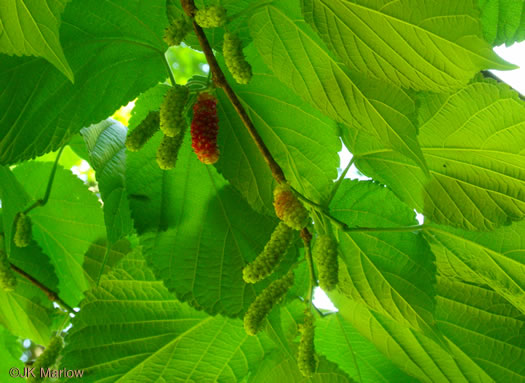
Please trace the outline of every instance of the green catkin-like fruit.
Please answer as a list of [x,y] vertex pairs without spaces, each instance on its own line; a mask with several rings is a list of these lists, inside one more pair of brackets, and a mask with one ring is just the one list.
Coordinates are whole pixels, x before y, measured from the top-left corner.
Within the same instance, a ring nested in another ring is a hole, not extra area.
[[169,170],[175,167],[176,162],[179,150],[184,138],[185,128],[182,132],[175,137],[171,137],[164,135],[158,148],[156,155],[156,159],[157,163],[162,170]]
[[165,30],[163,38],[165,42],[166,42],[168,46],[175,46],[180,44],[186,36],[192,29],[192,25],[190,21],[184,18],[180,19],[173,20],[169,26]]
[[240,84],[247,84],[250,80],[252,76],[252,70],[251,65],[247,62],[242,50],[241,41],[236,34],[230,33],[225,33],[224,36],[223,49],[223,53],[226,65],[236,82]]
[[224,25],[227,21],[225,8],[218,6],[211,6],[198,10],[195,15],[195,20],[200,27],[204,28],[211,28],[220,27]]
[[274,281],[261,292],[251,304],[244,316],[244,327],[247,334],[253,336],[262,329],[262,325],[264,320],[274,306],[286,293],[293,284],[294,280],[294,275],[292,271],[290,271],[283,277]]
[[16,285],[17,281],[14,273],[7,258],[7,254],[4,250],[4,241],[3,236],[4,235],[0,234],[0,286],[3,290],[7,292],[9,291],[13,291]]
[[315,242],[312,253],[316,265],[318,270],[319,285],[324,291],[329,291],[335,288],[338,282],[338,258],[337,241],[332,237],[328,235],[320,235]]
[[15,221],[15,227],[14,242],[17,247],[27,247],[31,241],[32,237],[32,226],[30,217],[25,214],[21,212],[16,215]]
[[181,133],[186,128],[186,121],[184,117],[184,108],[189,96],[189,90],[187,87],[179,85],[175,85],[167,91],[160,107],[160,128],[164,134],[170,137],[174,137]]
[[147,142],[159,129],[159,125],[160,119],[158,111],[151,111],[148,115],[134,130],[127,135],[125,144],[127,149],[131,151],[135,152],[141,149]]
[[310,221],[308,212],[294,194],[289,185],[283,183],[278,185],[274,190],[274,206],[277,217],[283,221],[289,226],[294,229],[299,230],[303,229]]
[[245,266],[243,270],[243,278],[246,283],[255,283],[269,276],[280,262],[290,244],[293,237],[293,229],[292,229],[281,221],[276,227],[264,249],[253,262]]
[[35,378],[30,375],[27,380],[28,383],[33,383],[42,382],[45,378],[45,376],[41,376],[41,369],[47,372],[47,369],[54,366],[61,351],[63,347],[63,341],[61,336],[55,336],[51,338],[49,344],[42,354],[38,357],[32,366],[34,369]]
[[300,372],[306,377],[311,377],[315,372],[317,363],[315,358],[314,337],[314,318],[310,311],[305,309],[305,315],[303,324],[298,327],[301,334],[297,357],[297,362]]

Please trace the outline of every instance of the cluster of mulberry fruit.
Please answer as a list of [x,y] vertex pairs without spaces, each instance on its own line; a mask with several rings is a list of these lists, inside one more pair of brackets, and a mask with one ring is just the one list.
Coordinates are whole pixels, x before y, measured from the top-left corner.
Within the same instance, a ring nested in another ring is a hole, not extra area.
[[200,9],[196,12],[195,16],[195,20],[200,27],[204,28],[214,28],[223,26],[227,22],[226,14],[226,10],[220,6],[214,5],[204,8]]
[[0,234],[0,286],[3,290],[7,292],[9,291],[13,291],[16,285],[17,281],[13,271],[7,258],[7,255],[4,249],[4,239],[2,234]]
[[16,246],[19,247],[27,247],[31,241],[32,237],[32,225],[30,217],[20,211],[15,218],[14,224],[15,228],[15,234],[13,239]]
[[274,206],[277,217],[286,223],[287,225],[296,230],[302,230],[310,221],[308,212],[300,201],[296,197],[288,184],[283,183],[274,188]]
[[170,25],[166,29],[163,38],[168,46],[175,46],[180,44],[186,36],[192,29],[192,25],[190,21],[185,18],[180,18],[182,19],[177,19],[172,21]]
[[133,151],[139,151],[159,129],[163,131],[163,137],[157,149],[156,160],[159,167],[164,170],[172,169],[175,165],[179,150],[182,143],[187,126],[184,114],[184,109],[189,97],[189,89],[184,86],[176,85],[167,91],[165,95],[159,111],[152,111],[147,116],[134,130],[128,133],[125,144],[128,150]]
[[298,367],[301,373],[306,377],[310,377],[315,373],[317,362],[315,357],[314,336],[314,319],[309,309],[305,310],[304,322],[298,327],[301,335],[300,342],[298,347],[297,360]]
[[125,144],[127,149],[134,152],[139,151],[154,134],[159,130],[159,126],[160,120],[158,111],[154,111],[149,113],[147,117],[131,132],[127,136]]
[[259,294],[250,306],[244,316],[244,327],[247,334],[254,335],[262,329],[263,321],[277,302],[284,297],[286,293],[293,284],[294,280],[294,275],[292,271],[289,271],[285,276],[274,281]]
[[41,368],[42,369],[46,370],[51,367],[55,364],[60,353],[63,347],[63,342],[62,337],[56,335],[52,337],[49,344],[44,351],[36,360],[32,366],[34,368],[35,376],[29,376],[27,380],[28,383],[34,383],[41,382],[46,378],[40,375]]
[[264,248],[263,252],[251,263],[244,267],[243,272],[243,277],[246,283],[255,283],[269,276],[274,270],[280,262],[291,242],[293,237],[293,229],[292,229],[281,221],[276,227]]
[[252,69],[250,64],[246,60],[242,50],[241,41],[238,36],[232,33],[225,33],[224,36],[223,49],[223,53],[226,65],[236,82],[240,84],[247,84],[250,80],[252,76]]
[[216,106],[217,104],[217,99],[209,93],[205,92],[199,94],[197,101],[193,107],[194,114],[191,126],[192,147],[199,160],[205,164],[214,164],[219,158],[219,150],[217,145],[218,125],[218,119]]
[[187,87],[176,84],[166,92],[160,108],[160,128],[165,136],[174,137],[181,134],[185,130],[186,126],[184,115],[184,108],[189,96],[189,90]]
[[318,272],[319,284],[322,289],[326,291],[329,291],[334,289],[338,282],[338,262],[337,241],[331,236],[325,234],[318,237],[314,245],[312,253]]

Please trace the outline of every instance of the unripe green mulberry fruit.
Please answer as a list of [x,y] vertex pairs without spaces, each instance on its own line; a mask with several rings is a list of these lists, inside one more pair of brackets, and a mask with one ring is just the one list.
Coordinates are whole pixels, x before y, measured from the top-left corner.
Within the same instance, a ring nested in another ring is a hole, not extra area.
[[205,8],[198,10],[195,15],[195,20],[200,27],[205,28],[213,28],[222,26],[227,22],[226,15],[226,11],[223,7],[219,6],[210,6]]
[[317,362],[315,357],[314,338],[314,320],[313,316],[309,310],[305,310],[305,315],[303,324],[299,328],[301,335],[300,341],[298,349],[297,360],[298,367],[303,376],[308,377],[312,376],[315,372]]
[[262,325],[264,320],[273,307],[286,293],[293,284],[294,280],[294,275],[292,271],[290,271],[283,277],[274,281],[263,290],[260,295],[257,296],[248,309],[244,316],[244,327],[247,334],[252,336],[262,329]]
[[252,76],[252,69],[250,64],[246,60],[242,50],[241,40],[234,33],[225,33],[224,36],[223,49],[223,53],[226,65],[236,82],[240,84],[247,84],[250,80]]
[[186,122],[183,114],[185,105],[188,99],[189,94],[189,90],[187,87],[179,85],[175,85],[167,91],[160,107],[160,128],[164,134],[170,137],[174,137],[180,133],[186,126]]
[[186,19],[177,19],[172,21],[170,25],[166,29],[163,38],[165,42],[166,42],[168,46],[174,46],[179,45],[190,31],[192,27],[191,22]]
[[278,185],[274,190],[274,206],[277,217],[284,221],[289,226],[294,229],[299,230],[303,229],[309,223],[309,216],[308,212],[292,191],[289,185],[283,183]]
[[21,212],[16,215],[15,221],[15,229],[14,242],[17,247],[27,247],[31,241],[32,237],[32,226],[30,217],[25,214]]
[[193,107],[194,114],[191,126],[192,147],[199,160],[205,164],[213,164],[218,161],[220,152],[217,145],[218,125],[217,109],[216,108],[217,100],[213,95],[206,93],[200,93]]
[[134,130],[127,135],[125,144],[127,149],[131,151],[135,152],[141,149],[147,142],[159,129],[159,124],[160,120],[158,111],[151,111],[148,115]]
[[55,336],[51,339],[49,344],[42,354],[38,357],[33,365],[35,377],[30,376],[27,380],[28,383],[33,383],[42,382],[45,378],[44,376],[40,376],[41,369],[46,370],[51,367],[55,364],[60,353],[63,347],[63,339],[59,336]]
[[180,147],[184,138],[184,131],[175,137],[171,137],[164,135],[159,146],[157,150],[156,156],[156,160],[160,168],[164,170],[174,169]]
[[264,249],[253,262],[245,266],[243,270],[243,277],[245,282],[250,283],[255,283],[269,276],[280,262],[287,249],[291,242],[293,235],[293,229],[292,229],[281,221],[276,227]]
[[7,258],[7,255],[4,250],[4,242],[3,235],[0,234],[0,287],[5,291],[13,291],[16,285],[17,281],[13,271]]
[[324,291],[329,291],[335,288],[338,282],[338,258],[337,241],[332,237],[328,235],[320,235],[316,240],[313,249],[313,257],[318,270],[319,285]]

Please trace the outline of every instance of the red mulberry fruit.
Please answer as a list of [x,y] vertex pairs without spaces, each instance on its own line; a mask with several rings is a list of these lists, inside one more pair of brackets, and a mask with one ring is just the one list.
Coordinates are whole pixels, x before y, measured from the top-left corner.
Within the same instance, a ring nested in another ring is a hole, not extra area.
[[178,20],[173,20],[171,24],[166,28],[163,38],[166,43],[170,46],[174,46],[179,45],[190,31],[193,25],[186,19],[176,19]]
[[283,277],[274,281],[263,290],[259,296],[252,303],[244,316],[244,326],[245,330],[248,335],[254,335],[262,329],[262,325],[264,320],[273,307],[286,293],[293,284],[294,280],[294,275],[292,271],[290,271]]
[[293,235],[293,229],[292,229],[281,221],[274,230],[268,242],[265,246],[263,252],[251,263],[245,266],[243,270],[243,277],[246,283],[255,283],[269,276],[280,262],[287,249],[291,242]]
[[58,336],[51,337],[51,339],[49,344],[44,351],[36,360],[32,366],[35,372],[35,376],[28,377],[27,382],[32,383],[42,382],[45,378],[45,376],[40,376],[41,369],[46,370],[51,367],[54,366],[61,351],[63,347],[63,342],[62,337]]
[[125,144],[128,150],[135,152],[141,149],[152,136],[158,131],[159,127],[159,111],[155,111],[149,113],[147,117],[131,132],[127,136]]
[[309,223],[309,216],[308,212],[294,194],[289,185],[285,184],[279,184],[274,190],[274,206],[277,217],[293,229],[300,230],[304,228]]
[[211,28],[220,27],[224,25],[227,21],[226,16],[226,11],[223,7],[219,6],[211,6],[198,10],[195,15],[195,20],[200,27],[205,28]]
[[30,217],[20,211],[15,218],[15,229],[14,242],[17,247],[27,247],[31,241],[32,237],[32,225]]
[[175,85],[167,91],[160,108],[160,128],[164,134],[170,137],[176,137],[186,126],[186,122],[184,116],[184,108],[189,96],[189,90],[186,86]]
[[322,289],[326,291],[329,291],[335,288],[338,282],[338,260],[337,241],[329,235],[320,235],[317,239],[314,245],[312,253],[315,262],[317,266],[318,272],[319,284]]
[[238,84],[247,84],[250,80],[252,76],[252,69],[250,64],[246,60],[242,50],[241,40],[234,33],[225,33],[224,36],[223,49],[223,53],[226,65],[228,69]]
[[314,338],[314,320],[313,316],[309,310],[305,310],[305,315],[303,324],[299,328],[301,335],[300,341],[298,349],[297,360],[298,367],[303,376],[308,377],[312,376],[315,372],[317,362],[315,357]]
[[208,93],[200,93],[193,108],[194,114],[191,126],[192,147],[199,160],[205,164],[214,164],[219,158],[219,150],[217,146],[218,124],[217,110],[216,109],[217,99],[212,95]]

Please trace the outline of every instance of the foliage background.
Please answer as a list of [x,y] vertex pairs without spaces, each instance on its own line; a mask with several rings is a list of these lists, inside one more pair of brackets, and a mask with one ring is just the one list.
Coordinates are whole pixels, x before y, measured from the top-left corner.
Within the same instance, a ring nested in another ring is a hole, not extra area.
[[[226,72],[228,80],[288,182],[309,201],[314,234],[332,230],[339,243],[339,286],[328,295],[339,311],[316,311],[317,374],[307,380],[296,366],[298,330],[310,284],[304,246],[298,235],[275,274],[254,286],[243,282],[241,269],[261,252],[277,222],[272,205],[273,176],[223,90],[218,88],[221,159],[214,167],[199,163],[186,136],[174,170],[160,171],[154,157],[161,138],[158,133],[139,153],[125,151],[126,131],[136,128],[149,111],[157,110],[170,83],[168,69],[176,82],[197,90],[205,82],[208,69],[194,33],[188,36],[183,47],[167,47],[162,38],[165,26],[184,12],[178,2],[162,0],[7,0],[0,9],[0,228],[9,262],[58,297],[57,305],[34,282],[18,273],[15,291],[0,291],[0,374],[8,382],[7,370],[34,359],[55,332],[64,330],[66,344],[58,366],[86,370],[84,381],[255,382],[525,382],[525,224],[525,107],[518,93],[487,75],[486,69],[514,69],[492,51],[492,46],[525,40],[525,11],[520,0],[441,1],[289,0],[279,2],[221,1],[230,16],[239,13],[226,27],[239,33],[254,74],[249,85],[237,85]],[[269,282],[285,274],[293,266],[296,284],[268,317],[265,330],[253,338],[245,334],[241,318],[255,297]],[[57,150],[64,146],[48,203],[31,211],[33,238],[29,248],[17,248],[12,241],[14,216],[44,195]],[[352,164],[371,181],[348,180],[338,174],[341,140],[353,155]],[[205,31],[223,70],[221,51],[223,28]],[[414,209],[425,216],[425,224],[419,227]]]

